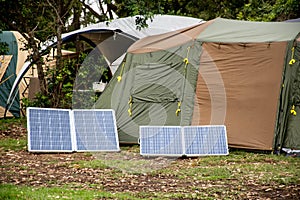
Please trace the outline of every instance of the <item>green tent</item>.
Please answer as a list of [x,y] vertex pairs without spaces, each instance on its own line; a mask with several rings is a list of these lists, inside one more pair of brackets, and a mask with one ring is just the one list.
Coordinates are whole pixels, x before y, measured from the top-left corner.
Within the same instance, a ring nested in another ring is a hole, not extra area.
[[135,42],[128,50],[125,58],[112,79],[95,105],[96,108],[110,108],[115,109],[120,143],[137,143],[139,135],[139,125],[191,125],[226,124],[229,147],[250,149],[269,150],[285,147],[290,148],[300,148],[300,70],[299,66],[300,48],[300,23],[274,22],[255,22],[231,20],[219,18],[201,24],[164,34],[147,37]]

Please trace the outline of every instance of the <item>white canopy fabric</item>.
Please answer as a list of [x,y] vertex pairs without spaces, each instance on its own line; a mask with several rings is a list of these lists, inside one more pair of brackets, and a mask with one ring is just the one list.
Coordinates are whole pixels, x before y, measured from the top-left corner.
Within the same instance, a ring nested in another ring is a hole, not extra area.
[[[161,34],[172,31],[187,27],[201,23],[204,23],[204,21],[200,19],[189,17],[169,15],[155,15],[152,20],[148,19],[147,22],[148,27],[137,31],[137,26],[135,21],[137,16],[116,19],[110,22],[102,22],[95,24],[89,26],[81,29],[66,33],[62,35],[63,40],[65,41],[69,40],[78,36],[82,39],[86,40],[91,44],[98,47],[100,51],[105,57],[111,67],[112,74],[120,63],[120,57],[126,52],[130,45],[139,39],[149,36],[154,35]],[[117,58],[119,60],[116,62]]]
[[[88,26],[78,30],[63,34],[62,37],[63,42],[74,39],[79,35],[79,38],[88,41],[92,45],[97,46],[100,51],[105,57],[111,69],[112,74],[114,74],[129,46],[139,39],[152,35],[160,34],[195,25],[199,23],[205,23],[205,21],[196,18],[171,15],[155,15],[152,20],[147,20],[148,27],[138,30],[135,21],[137,16],[116,19],[109,22],[102,22]],[[29,69],[32,66],[30,62],[26,62],[23,66],[16,78],[7,101],[7,106],[8,108],[13,100],[19,84],[24,75]],[[47,46],[54,46],[56,42],[49,41]]]
[[190,26],[203,22],[203,20],[195,18],[189,17],[170,15],[154,15],[152,22],[149,18],[147,21],[148,27],[141,30],[137,30],[136,21],[135,23],[136,16],[116,19],[112,21],[108,22],[102,22],[88,26],[78,30],[63,34],[62,38],[65,38],[75,34],[80,34],[85,32],[89,32],[101,30],[110,30],[114,31],[119,30],[127,34],[136,38],[142,38],[147,36],[152,35],[160,34]]

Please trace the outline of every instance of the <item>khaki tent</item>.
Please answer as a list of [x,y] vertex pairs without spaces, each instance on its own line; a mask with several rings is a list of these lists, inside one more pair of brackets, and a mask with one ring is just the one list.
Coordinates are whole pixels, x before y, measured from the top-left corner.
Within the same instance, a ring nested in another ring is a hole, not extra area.
[[[7,104],[8,97],[12,88],[14,82],[16,78],[27,58],[28,54],[29,54],[27,50],[23,50],[24,48],[25,40],[19,32],[13,31],[4,31],[0,33],[0,41],[8,44],[9,51],[4,55],[0,55],[0,118],[4,118],[5,111]],[[33,75],[33,71],[28,71],[22,80],[19,85],[18,91],[15,95],[15,97],[12,103],[7,110],[6,117],[20,117],[21,113],[21,109],[20,100],[23,97],[27,97],[28,93],[27,87],[28,87],[29,80]]]
[[231,20],[219,18],[201,24],[164,34],[147,37],[138,41],[131,46],[123,62],[95,105],[96,108],[110,108],[115,109],[120,142],[127,143],[138,143],[139,125],[192,125],[225,124],[227,128],[229,147],[250,149],[269,150],[285,147],[290,148],[300,148],[300,70],[299,66],[300,50],[300,23],[272,22],[254,22]]

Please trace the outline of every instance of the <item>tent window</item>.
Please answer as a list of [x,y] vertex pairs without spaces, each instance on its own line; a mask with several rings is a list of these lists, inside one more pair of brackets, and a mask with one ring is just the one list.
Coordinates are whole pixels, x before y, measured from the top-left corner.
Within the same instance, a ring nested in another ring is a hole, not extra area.
[[150,63],[146,64],[136,66],[135,74],[134,85],[131,92],[133,98],[133,102],[145,101],[150,102],[158,102],[156,103],[165,102],[173,102],[178,100],[182,95],[182,91],[184,75],[182,73],[182,67],[181,63],[171,63],[167,64],[157,63]]

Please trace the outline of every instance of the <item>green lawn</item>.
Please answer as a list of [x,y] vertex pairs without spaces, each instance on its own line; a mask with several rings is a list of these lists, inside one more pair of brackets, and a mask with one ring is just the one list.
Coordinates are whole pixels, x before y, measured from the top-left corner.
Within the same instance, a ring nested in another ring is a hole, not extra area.
[[1,157],[0,176],[0,199],[252,199],[297,199],[300,194],[300,159],[290,157],[274,155],[270,153],[250,152],[239,150],[231,150],[229,156],[212,156],[193,158],[182,158],[170,160],[158,159],[147,159],[139,156],[139,145],[121,147],[121,153],[108,153],[104,154],[88,153],[53,154],[35,154],[27,152],[26,127],[26,119],[11,119],[9,120],[0,120],[0,153]]

